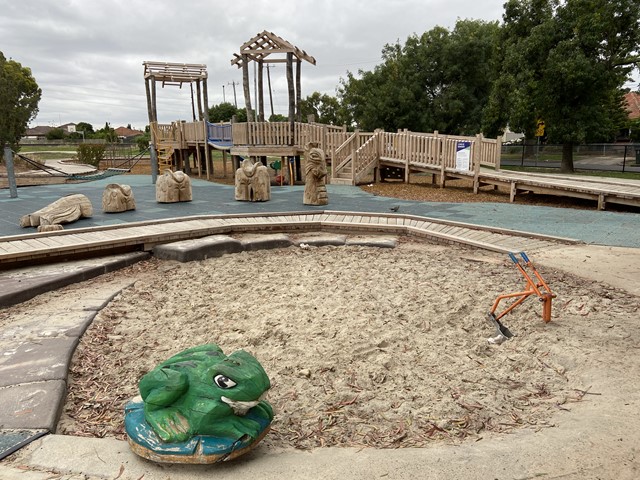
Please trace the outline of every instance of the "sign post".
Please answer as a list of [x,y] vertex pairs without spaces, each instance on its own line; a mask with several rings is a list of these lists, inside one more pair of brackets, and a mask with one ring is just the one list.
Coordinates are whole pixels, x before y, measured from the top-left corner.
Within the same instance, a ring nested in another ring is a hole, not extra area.
[[471,148],[471,141],[458,141],[456,147],[456,170],[470,170],[471,164],[470,160]]

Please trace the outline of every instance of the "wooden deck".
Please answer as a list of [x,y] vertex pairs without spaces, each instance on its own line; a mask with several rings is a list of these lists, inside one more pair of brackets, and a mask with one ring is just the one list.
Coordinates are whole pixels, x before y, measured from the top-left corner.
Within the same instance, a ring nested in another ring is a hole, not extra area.
[[440,243],[465,245],[502,253],[547,249],[566,244],[582,243],[576,240],[440,220],[410,215],[324,211],[320,212],[294,212],[278,214],[244,215],[220,215],[202,216],[78,229],[0,237],[0,270],[6,270],[29,264],[61,262],[70,259],[100,256],[116,253],[151,250],[155,245],[219,234],[262,233],[299,233],[317,231],[357,234],[388,234],[405,235]]

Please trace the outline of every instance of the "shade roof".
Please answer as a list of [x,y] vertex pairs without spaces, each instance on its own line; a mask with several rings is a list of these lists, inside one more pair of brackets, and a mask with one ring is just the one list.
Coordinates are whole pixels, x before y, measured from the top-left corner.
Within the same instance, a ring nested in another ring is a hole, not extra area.
[[265,30],[243,44],[240,48],[240,53],[234,53],[234,57],[231,61],[231,65],[236,65],[240,68],[243,64],[243,56],[247,55],[250,60],[268,63],[279,63],[286,62],[286,58],[266,58],[274,54],[283,54],[292,53],[297,59],[306,61],[314,65],[316,64],[315,58],[309,55],[304,51],[293,45],[289,42],[271,32]]
[[145,79],[151,78],[156,81],[160,81],[165,85],[177,85],[181,86],[182,84],[207,79],[206,65],[202,64],[171,63],[167,62],[161,62],[143,61]]

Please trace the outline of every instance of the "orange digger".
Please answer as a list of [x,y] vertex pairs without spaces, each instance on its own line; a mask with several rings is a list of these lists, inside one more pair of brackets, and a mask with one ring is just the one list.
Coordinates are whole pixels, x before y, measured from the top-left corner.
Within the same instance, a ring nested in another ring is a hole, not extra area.
[[[500,319],[509,313],[522,303],[530,296],[535,294],[543,305],[542,318],[545,323],[551,321],[552,299],[556,297],[528,257],[525,252],[519,252],[519,254],[509,253],[509,256],[526,280],[526,288],[524,291],[499,295],[495,301],[487,317],[490,322],[497,329],[499,342],[494,339],[494,343],[498,343],[514,336],[509,329],[501,323]],[[495,313],[501,301],[507,299],[517,299],[500,313]],[[520,255],[519,259],[516,255]]]

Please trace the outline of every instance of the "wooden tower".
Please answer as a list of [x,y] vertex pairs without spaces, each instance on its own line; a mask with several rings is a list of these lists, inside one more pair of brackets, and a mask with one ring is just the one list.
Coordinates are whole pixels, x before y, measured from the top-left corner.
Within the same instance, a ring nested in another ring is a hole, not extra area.
[[[300,103],[301,97],[301,64],[303,60],[315,65],[317,60],[305,52],[282,38],[270,32],[263,31],[243,44],[240,48],[240,54],[234,54],[231,64],[243,69],[243,88],[248,121],[265,121],[264,111],[263,78],[264,64],[285,63],[289,98],[289,121],[292,125],[296,120],[301,121]],[[257,118],[254,117],[251,103],[249,79],[249,61],[255,61],[257,65]],[[294,82],[294,58],[296,67],[295,72],[295,85]]]
[[[200,121],[208,119],[208,107],[207,76],[206,65],[200,64],[188,64],[146,61],[143,63],[149,122],[157,122],[156,93],[156,82],[160,82],[163,86],[174,85],[181,88],[183,83],[196,84],[198,117]],[[193,120],[196,121],[195,110],[195,106],[192,99]]]

